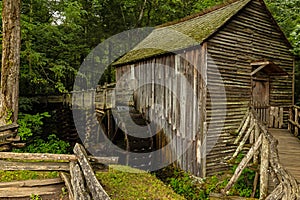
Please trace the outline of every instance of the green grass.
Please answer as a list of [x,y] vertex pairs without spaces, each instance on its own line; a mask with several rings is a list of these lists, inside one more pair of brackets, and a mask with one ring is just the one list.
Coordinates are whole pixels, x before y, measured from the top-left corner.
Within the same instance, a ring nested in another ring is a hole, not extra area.
[[180,200],[185,198],[175,193],[169,186],[167,186],[153,175],[139,170],[128,167],[114,165],[116,166],[110,166],[108,172],[97,172],[96,175],[99,180],[111,198],[115,200],[120,199],[132,200],[143,199],[176,199]]
[[40,172],[23,170],[21,171],[10,171],[0,170],[0,182],[6,182],[17,181],[26,180],[41,179],[54,178],[58,178],[59,176],[58,172],[52,171],[54,172]]

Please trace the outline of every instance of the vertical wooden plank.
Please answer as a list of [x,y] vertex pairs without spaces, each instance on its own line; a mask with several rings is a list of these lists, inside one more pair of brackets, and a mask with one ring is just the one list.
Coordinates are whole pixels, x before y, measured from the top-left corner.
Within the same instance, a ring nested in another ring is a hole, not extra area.
[[171,140],[173,140],[172,144],[172,161],[176,160],[176,145],[173,144],[176,143],[176,135],[175,131],[174,131],[176,127],[174,123],[175,121],[175,116],[174,107],[176,103],[176,99],[174,99],[174,93],[173,95],[174,88],[176,89],[175,85],[176,83],[174,69],[175,56],[171,54],[170,59],[170,68],[169,87],[169,103],[170,103],[168,115],[169,115],[169,122],[168,120],[169,126],[169,130],[170,130],[172,134],[171,136]]
[[197,89],[198,95],[197,93],[198,103],[197,108],[198,112],[197,121],[198,124],[197,129],[198,129],[196,137],[196,150],[197,172],[197,176],[201,177],[202,175],[202,162],[201,147],[202,143],[203,125],[202,107],[203,97],[203,87],[202,68],[202,49],[200,48],[198,48],[198,53],[197,71]]
[[167,84],[168,89],[168,93],[167,98],[168,98],[167,117],[168,120],[167,121],[170,129],[173,129],[173,125],[172,123],[173,117],[174,117],[172,112],[173,110],[172,106],[173,102],[173,92],[172,94],[173,86],[173,78],[174,80],[173,74],[174,76],[172,66],[174,64],[173,61],[173,57],[171,56],[169,57],[168,70],[168,74],[169,72]]
[[282,128],[284,124],[283,118],[284,116],[284,112],[283,107],[280,107],[279,110],[279,128]]
[[[187,171],[190,171],[190,164],[191,160],[190,149],[190,138],[191,131],[190,133],[191,122],[190,118],[191,106],[191,95],[190,91],[191,92],[188,84],[190,83],[190,62],[189,64],[190,58],[190,51],[187,51],[185,55],[186,56],[185,63],[185,72],[184,70],[185,77],[187,81],[185,89],[186,102],[185,109],[186,115],[185,126],[186,144],[185,151],[186,149],[186,167]],[[187,105],[188,104],[190,105]]]
[[293,58],[293,64],[292,77],[293,81],[292,79],[292,105],[295,105],[295,68],[296,62],[294,56]]
[[197,48],[198,49],[194,49],[193,62],[194,60],[193,67],[193,102],[192,111],[193,109],[192,118],[192,122],[193,124],[192,128],[193,136],[192,134],[193,142],[193,150],[192,148],[193,154],[193,174],[197,175],[197,154],[196,150],[197,138],[197,133],[198,125],[197,120],[199,120],[198,114],[197,97],[197,89],[198,89],[197,82],[198,71],[197,71],[199,59],[199,49]]
[[207,129],[207,122],[204,122],[203,127],[203,134],[204,132],[203,136],[204,134],[202,141],[202,146],[201,151],[202,157],[201,155],[202,161],[201,159],[202,165],[202,177],[206,177],[206,163],[207,165],[206,159],[207,153],[206,149],[207,143],[207,132],[208,134]]
[[163,114],[166,120],[168,121],[168,117],[167,119],[168,114],[169,100],[168,102],[169,98],[169,88],[166,86],[168,86],[169,76],[169,56],[166,56],[165,62],[163,67],[164,69],[164,80],[163,84],[164,88],[164,100],[163,98],[164,102],[164,112]]
[[172,60],[173,62],[174,67],[173,68],[174,72],[173,70],[172,84],[171,82],[172,86],[172,88],[174,92],[173,94],[172,92],[172,122],[171,122],[173,126],[173,130],[175,130],[177,127],[176,121],[177,115],[177,111],[176,113],[177,107],[177,94],[176,96],[177,90],[177,84],[176,67],[176,56],[178,56],[179,55],[174,55]]
[[269,123],[269,127],[271,128],[274,127],[274,116],[275,108],[271,106],[270,109],[270,118],[268,119],[270,119]]
[[201,105],[202,110],[200,114],[201,115],[202,115],[203,130],[202,135],[202,139],[201,137],[202,143],[202,177],[206,177],[206,146],[207,144],[206,137],[208,133],[207,132],[207,126],[208,126],[206,117],[207,113],[206,115],[207,87],[207,83],[208,85],[207,78],[207,44],[206,42],[202,44],[201,55],[201,75],[203,79],[202,80],[202,87],[203,93]]
[[151,81],[153,84],[151,85],[152,89],[152,95],[151,93],[152,102],[151,104],[152,108],[151,119],[154,120],[155,118],[155,112],[154,114],[155,106],[155,85],[157,84],[154,84],[156,80],[155,79],[155,74],[156,62],[155,57],[152,61],[152,68],[151,77]]
[[146,120],[148,116],[147,117],[148,111],[147,113],[148,109],[148,96],[149,92],[148,88],[149,88],[147,84],[146,83],[148,82],[149,78],[149,72],[150,74],[149,69],[150,71],[149,66],[149,60],[145,61],[144,60],[143,67],[144,71],[143,75],[144,79],[143,80],[143,87],[144,91],[143,96],[144,96],[143,105],[143,112],[144,116],[143,116]]
[[144,110],[143,111],[145,119],[147,117],[148,95],[148,85],[146,84],[148,80],[149,76],[148,73],[149,75],[149,70],[148,63],[149,65],[149,60],[145,60],[147,61],[144,61],[144,80],[143,78],[144,83],[143,85],[144,91],[144,95],[143,93],[144,99],[143,106]]
[[180,97],[180,88],[181,82],[179,75],[180,56],[181,55],[175,55],[175,74],[176,88],[176,92],[177,96],[175,96],[176,101],[175,112],[175,127],[178,129],[180,125],[180,104],[181,106]]
[[[185,151],[187,146],[187,125],[187,104],[187,86],[186,84],[182,84],[182,93],[181,97],[182,101],[182,106],[183,110],[181,118],[182,118],[182,133],[181,133],[183,137],[183,156],[182,154],[183,160],[183,169],[187,170],[187,151]],[[187,67],[187,62],[185,58],[182,63],[182,72],[181,70],[182,76],[182,80],[185,78],[183,77],[186,73]],[[184,52],[183,57],[186,58],[186,53],[185,54]],[[184,83],[186,82],[181,82]]]
[[[289,108],[289,120],[293,121],[293,109],[294,107],[293,106]],[[288,123],[288,129],[291,133],[292,129],[292,124],[290,123]]]
[[[296,108],[298,107],[294,107],[295,109],[295,116],[294,120],[295,118],[294,122],[297,124],[300,124],[298,123],[299,121],[299,114],[300,114],[298,109]],[[299,129],[296,124],[294,127],[294,135],[297,136],[299,135]]]
[[[142,89],[138,88],[137,93],[137,97],[136,102],[137,100],[137,104],[136,106],[139,111],[141,111],[141,90]],[[141,73],[141,68],[139,64],[136,64],[137,71],[136,75],[137,73],[138,81],[138,85],[142,84],[141,83],[141,78],[142,80]]]
[[275,120],[274,124],[275,122],[274,127],[274,128],[278,128],[279,126],[279,107],[275,107],[274,113],[275,115],[274,116]]
[[267,197],[268,193],[268,177],[269,159],[269,143],[267,139],[263,135],[263,138],[261,150],[261,157],[260,174],[260,199],[264,199]]

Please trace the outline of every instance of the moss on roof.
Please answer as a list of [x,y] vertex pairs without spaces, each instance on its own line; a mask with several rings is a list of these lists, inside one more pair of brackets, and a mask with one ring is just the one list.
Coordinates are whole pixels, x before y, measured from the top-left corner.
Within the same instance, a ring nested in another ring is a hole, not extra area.
[[202,15],[196,15],[195,17],[184,20],[177,23],[165,26],[158,27],[151,32],[148,36],[131,51],[126,54],[113,64],[115,65],[119,65],[127,63],[131,63],[135,61],[140,60],[167,53],[172,52],[190,47],[201,44],[205,40],[214,33],[236,14],[252,0],[239,0],[234,2]]

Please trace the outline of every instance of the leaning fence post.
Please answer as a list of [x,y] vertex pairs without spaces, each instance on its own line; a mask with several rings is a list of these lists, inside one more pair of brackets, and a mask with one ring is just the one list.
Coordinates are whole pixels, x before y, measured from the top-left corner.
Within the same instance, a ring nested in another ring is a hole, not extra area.
[[236,169],[233,176],[232,176],[230,180],[226,186],[222,191],[223,194],[226,194],[228,192],[238,179],[242,173],[242,172],[255,153],[259,148],[261,146],[262,140],[262,135],[260,135],[258,139],[254,145],[253,145],[245,156],[240,163]]
[[77,143],[74,148],[74,152],[75,154],[78,158],[78,163],[79,163],[82,170],[82,172],[86,181],[87,186],[91,194],[93,199],[110,200],[110,198],[98,181],[88,160],[86,152],[83,146]]

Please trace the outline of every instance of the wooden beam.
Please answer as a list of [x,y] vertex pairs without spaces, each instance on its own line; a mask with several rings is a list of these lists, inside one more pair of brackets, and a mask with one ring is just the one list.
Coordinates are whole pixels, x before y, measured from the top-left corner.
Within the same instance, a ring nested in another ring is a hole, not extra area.
[[261,134],[256,142],[250,149],[246,155],[242,160],[239,165],[235,171],[234,175],[232,176],[230,180],[226,186],[222,191],[223,194],[226,194],[235,183],[237,181],[245,167],[246,167],[248,163],[255,153],[258,150],[262,143],[262,136]]
[[33,160],[52,161],[77,161],[77,157],[75,155],[59,154],[38,153],[22,153],[4,152],[0,152],[0,159],[4,159],[23,160]]
[[8,130],[15,129],[19,127],[19,125],[17,123],[13,123],[11,124],[0,126],[0,132],[2,132]]
[[110,200],[110,198],[103,188],[100,184],[96,177],[90,164],[88,161],[86,152],[85,151],[83,146],[77,143],[74,148],[74,153],[77,155],[79,164],[80,164],[82,171],[86,180],[87,186],[92,195],[92,199],[97,199]]
[[253,66],[258,66],[272,64],[272,62],[268,61],[254,61],[256,62],[251,62],[250,65]]
[[250,75],[252,76],[261,70],[268,65],[266,64],[264,64],[262,65],[256,69],[252,72],[251,73]]
[[243,149],[243,148],[251,133],[255,126],[255,123],[252,123],[251,127],[250,127],[240,143],[238,147],[232,157],[232,159],[237,157],[239,152]]
[[291,120],[288,120],[288,122],[296,127],[298,127],[300,130],[300,124],[297,123]]
[[73,189],[74,195],[74,199],[83,200],[90,200],[92,199],[89,194],[85,187],[85,180],[82,172],[78,164],[74,162],[70,162],[70,168],[71,180],[71,184]]
[[239,133],[243,126],[248,116],[249,112],[249,111],[248,109],[242,120],[238,129],[237,130],[238,134]]
[[8,187],[0,188],[0,199],[30,199],[29,197],[33,194],[38,194],[39,196],[50,195],[52,196],[57,195],[57,192],[62,190],[63,184],[57,184],[55,185],[40,186],[30,187]]
[[238,144],[238,143],[243,136],[244,133],[250,121],[251,117],[250,113],[249,112],[245,122],[242,127],[240,131],[238,136],[234,142],[234,144]]
[[0,182],[0,188],[9,187],[31,187],[42,186],[53,185],[63,183],[62,179],[60,178],[52,178],[54,179],[31,180],[18,181],[6,182]]
[[[59,154],[37,153],[22,153],[4,152],[0,152],[0,159],[6,159],[19,160],[44,161],[64,161],[66,162],[77,161],[77,155]],[[117,164],[118,162],[118,157],[104,157],[88,156],[88,160],[91,162],[99,164],[106,164],[104,165],[113,164]]]
[[35,162],[37,163],[31,162],[17,162],[5,161],[1,160],[0,163],[0,169],[3,170],[13,171],[18,170],[22,170],[41,171],[69,171],[69,165],[68,163],[58,162],[55,163],[51,162]]
[[88,156],[88,160],[93,163],[102,164],[108,165],[109,164],[117,164],[119,159],[119,157],[102,157],[92,156]]
[[300,110],[300,106],[293,105],[295,106],[292,106],[296,109]]
[[273,191],[266,199],[267,200],[275,200],[273,199],[279,200],[283,199],[284,194],[284,190],[283,183],[280,183]]
[[254,198],[255,196],[258,183],[259,177],[259,173],[260,172],[256,171],[254,181],[253,188],[251,196],[251,198]]
[[71,178],[69,174],[62,172],[59,173],[59,174],[61,178],[65,183],[65,185],[67,188],[69,196],[69,200],[74,200],[74,194],[71,182]]

